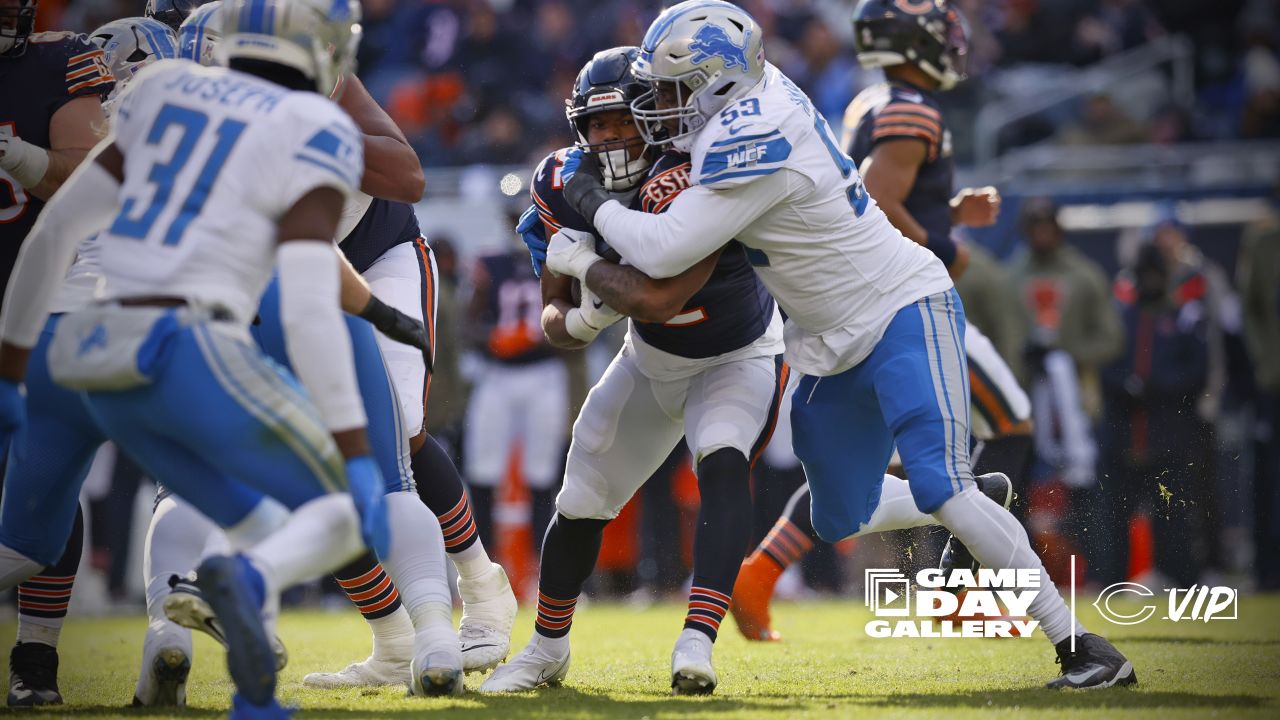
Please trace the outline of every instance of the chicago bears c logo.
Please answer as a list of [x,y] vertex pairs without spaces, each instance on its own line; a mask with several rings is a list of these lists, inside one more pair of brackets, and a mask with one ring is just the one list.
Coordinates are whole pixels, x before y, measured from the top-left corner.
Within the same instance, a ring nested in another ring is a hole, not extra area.
[[707,22],[694,35],[688,49],[694,54],[691,59],[694,64],[699,64],[713,57],[721,57],[726,71],[736,66],[744,70],[748,69],[746,49],[750,35],[745,36],[743,45],[739,46],[733,43],[725,30],[717,25]]

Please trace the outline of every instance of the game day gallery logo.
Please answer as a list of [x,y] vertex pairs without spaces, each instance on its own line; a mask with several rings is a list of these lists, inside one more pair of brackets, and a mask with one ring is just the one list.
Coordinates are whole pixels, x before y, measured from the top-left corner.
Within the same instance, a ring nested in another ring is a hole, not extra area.
[[1039,569],[980,569],[975,573],[963,568],[948,573],[937,568],[927,568],[916,573],[914,589],[908,577],[898,569],[866,569],[865,574],[865,602],[876,618],[866,623],[865,630],[869,636],[877,638],[950,638],[1029,637],[1038,625],[1038,621],[1026,619],[1031,605],[1043,585]]

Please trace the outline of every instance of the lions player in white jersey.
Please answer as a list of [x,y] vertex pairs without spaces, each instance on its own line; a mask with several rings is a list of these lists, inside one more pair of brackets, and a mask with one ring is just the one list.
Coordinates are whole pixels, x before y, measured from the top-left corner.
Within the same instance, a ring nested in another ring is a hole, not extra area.
[[[326,572],[361,552],[363,543],[385,554],[389,541],[380,473],[370,454],[363,413],[340,309],[338,260],[331,243],[342,201],[357,187],[362,170],[362,150],[353,121],[324,96],[351,62],[359,35],[357,3],[315,0],[236,0],[228,6],[228,27],[238,28],[224,45],[232,70],[164,60],[144,70],[121,99],[113,133],[55,197],[22,251],[5,308],[0,374],[19,382],[61,276],[75,252],[75,241],[106,228],[99,240],[106,302],[64,316],[49,348],[49,370],[57,382],[82,391],[91,411],[116,442],[158,478],[232,533],[258,535],[258,542],[241,555],[209,557],[199,568],[199,585],[225,627],[237,710],[284,715],[274,699],[275,661],[268,636],[281,589]],[[249,340],[248,327],[277,260],[289,353],[314,405],[291,377],[269,364]],[[255,512],[262,491],[294,511],[281,522],[267,522]]]
[[[629,210],[604,191],[595,163],[584,162],[566,183],[565,197],[629,263],[656,279],[674,276],[716,251],[733,237],[748,247],[758,274],[789,317],[784,331],[787,362],[801,374],[792,411],[795,451],[804,466],[812,494],[812,521],[819,535],[832,542],[858,532],[880,504],[885,470],[896,443],[901,455],[918,512],[932,515],[961,540],[984,567],[1035,569],[1048,578],[1021,525],[1007,510],[977,490],[969,462],[968,385],[963,345],[964,312],[944,266],[932,253],[897,232],[866,192],[853,161],[840,150],[825,120],[801,90],[764,59],[762,30],[745,11],[721,0],[695,0],[668,8],[648,29],[634,70],[653,84],[653,95],[636,101],[632,110],[651,142],[667,142],[691,152],[694,183],[659,216]],[[1054,588],[1046,582],[1029,609],[1057,650],[1063,671],[1050,687],[1099,687],[1137,682],[1132,664],[1102,637],[1084,632]],[[587,282],[599,258],[587,234],[561,230],[549,243],[547,267]]]

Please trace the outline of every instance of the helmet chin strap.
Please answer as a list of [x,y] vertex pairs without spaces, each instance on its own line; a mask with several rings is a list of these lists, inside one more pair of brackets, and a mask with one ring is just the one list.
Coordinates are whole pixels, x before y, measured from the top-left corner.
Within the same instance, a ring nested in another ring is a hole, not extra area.
[[[644,154],[633,160],[628,157],[630,151],[625,147],[600,153],[599,161],[602,167],[603,182],[605,189],[611,192],[619,192],[629,190],[638,185],[650,164],[649,159]],[[615,168],[621,171],[615,172]]]

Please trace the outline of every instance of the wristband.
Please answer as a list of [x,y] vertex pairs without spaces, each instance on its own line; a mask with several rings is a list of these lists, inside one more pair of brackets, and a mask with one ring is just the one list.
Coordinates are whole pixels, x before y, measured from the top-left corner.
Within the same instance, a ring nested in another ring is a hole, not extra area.
[[10,137],[5,143],[5,153],[0,159],[0,167],[27,190],[39,184],[46,174],[49,163],[49,156],[47,150],[16,137]]
[[579,308],[575,307],[570,309],[565,316],[565,327],[568,334],[577,339],[585,343],[590,343],[597,337],[601,330],[589,324],[585,319],[582,312]]

